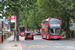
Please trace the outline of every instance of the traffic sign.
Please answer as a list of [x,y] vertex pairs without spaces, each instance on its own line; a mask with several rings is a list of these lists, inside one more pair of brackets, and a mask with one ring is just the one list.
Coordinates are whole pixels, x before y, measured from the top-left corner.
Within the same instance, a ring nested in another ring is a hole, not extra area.
[[5,21],[5,19],[0,19],[0,21]]

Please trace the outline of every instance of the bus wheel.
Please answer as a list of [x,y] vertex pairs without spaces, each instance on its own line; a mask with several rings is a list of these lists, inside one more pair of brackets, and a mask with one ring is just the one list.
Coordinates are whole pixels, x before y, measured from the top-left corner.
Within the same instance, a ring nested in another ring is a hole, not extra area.
[[47,36],[46,34],[46,38],[47,40]]
[[27,40],[26,37],[25,40]]
[[32,40],[34,40],[33,37]]
[[46,38],[48,41],[48,36],[46,34]]
[[44,40],[43,36],[42,34],[42,37]]

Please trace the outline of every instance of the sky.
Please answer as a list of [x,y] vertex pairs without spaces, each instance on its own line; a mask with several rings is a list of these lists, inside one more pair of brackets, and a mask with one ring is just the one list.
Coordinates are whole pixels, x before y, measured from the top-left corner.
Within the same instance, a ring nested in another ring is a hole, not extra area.
[[1,3],[1,0],[0,1]]
[[[2,0],[0,0],[1,3]],[[6,1],[7,0],[5,0],[5,1]]]

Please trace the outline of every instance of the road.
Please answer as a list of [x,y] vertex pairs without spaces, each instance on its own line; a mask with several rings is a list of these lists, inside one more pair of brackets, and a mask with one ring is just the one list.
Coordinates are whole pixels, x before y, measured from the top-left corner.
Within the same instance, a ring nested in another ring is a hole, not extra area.
[[35,37],[34,35],[34,40],[27,39],[29,40],[24,40],[25,37],[23,37],[19,36],[22,46],[22,50],[75,50],[75,41],[71,40],[64,40],[66,39],[58,40],[50,40],[42,39],[40,35],[36,35]]

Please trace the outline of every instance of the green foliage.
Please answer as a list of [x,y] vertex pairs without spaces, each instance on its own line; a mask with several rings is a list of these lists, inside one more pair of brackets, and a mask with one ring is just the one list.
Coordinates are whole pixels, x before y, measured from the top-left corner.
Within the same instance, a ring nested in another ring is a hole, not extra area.
[[[29,28],[36,28],[36,29],[39,29],[41,27],[41,22],[42,20],[50,17],[61,17],[62,18],[62,21],[64,26],[63,29],[65,29],[67,25],[66,25],[66,22],[65,21],[67,20],[67,17],[72,17],[72,18],[75,18],[73,17],[73,13],[74,11],[71,10],[74,10],[73,4],[74,5],[74,3],[71,3],[71,0],[68,1],[67,0],[28,0],[28,1],[26,1],[26,4],[23,4],[23,5],[27,5],[27,7],[25,7],[24,11],[25,11],[23,14],[25,15],[22,15],[25,18],[25,20],[20,22],[20,24],[22,24],[25,25],[28,28],[29,27]],[[68,14],[70,14],[68,15]],[[70,16],[69,16],[70,15]],[[24,23],[24,24],[23,23]]]
[[0,11],[2,11],[2,3],[0,1]]
[[51,17],[58,17],[62,18],[62,21],[63,25],[62,26],[64,27],[62,27],[64,31],[66,29],[68,25],[66,24],[68,23],[67,20],[69,18],[68,22],[69,21],[70,23],[70,18],[71,18],[75,19],[75,0],[27,0],[29,1],[25,0],[20,0],[16,1],[16,4],[14,1],[8,0],[7,1],[6,5],[8,6],[9,5],[8,9],[7,7],[7,13],[6,11],[5,16],[7,16],[14,15],[17,10],[19,11],[19,17],[20,15],[19,21],[20,25],[25,25],[26,28],[35,29],[40,29],[41,27],[41,21],[44,19]]
[[66,37],[66,33],[64,32],[62,32],[62,37]]
[[6,33],[3,34],[6,35]]

